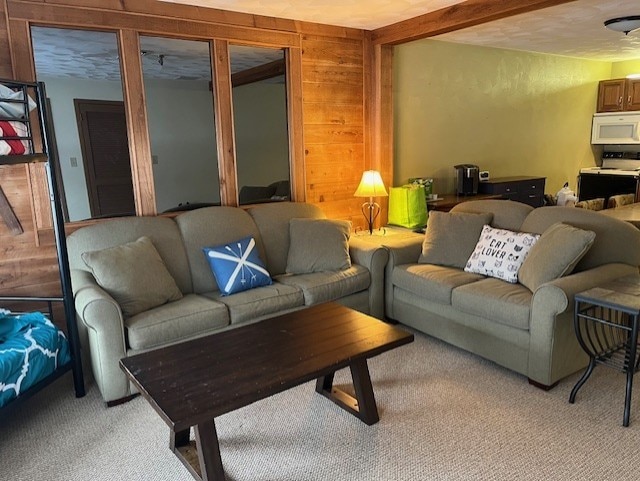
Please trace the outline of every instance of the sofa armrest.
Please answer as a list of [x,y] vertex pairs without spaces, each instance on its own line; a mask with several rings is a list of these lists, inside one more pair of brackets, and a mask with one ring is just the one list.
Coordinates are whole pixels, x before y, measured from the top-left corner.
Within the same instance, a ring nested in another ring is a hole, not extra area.
[[384,247],[368,243],[356,238],[351,238],[349,242],[349,251],[352,263],[366,267],[369,271],[371,276],[369,290],[369,314],[380,319],[384,319],[384,280],[385,270],[388,260],[388,251]]
[[423,236],[416,236],[414,237],[406,238],[395,241],[385,246],[389,252],[389,258],[386,266],[384,279],[385,279],[384,293],[385,297],[385,315],[393,320],[393,294],[392,274],[395,267],[400,265],[417,263],[422,252]]
[[125,397],[130,394],[129,382],[119,366],[119,360],[126,356],[126,349],[124,325],[121,309],[117,302],[103,289],[99,285],[88,271],[72,270],[71,275],[77,317],[87,329],[93,375],[105,401],[111,401]]
[[535,291],[531,307],[529,363],[529,378],[544,385],[550,386],[560,379],[586,366],[587,356],[578,344],[573,325],[574,296],[578,293],[612,280],[638,272],[637,267],[617,263],[601,265],[595,268],[566,276],[544,284]]

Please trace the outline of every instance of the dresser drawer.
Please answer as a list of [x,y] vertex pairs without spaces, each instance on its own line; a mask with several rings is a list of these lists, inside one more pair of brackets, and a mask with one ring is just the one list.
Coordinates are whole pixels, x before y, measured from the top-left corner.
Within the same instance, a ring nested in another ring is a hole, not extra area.
[[522,181],[518,182],[518,190],[521,192],[534,192],[542,195],[544,194],[545,178],[539,179],[534,179],[526,181]]
[[541,193],[520,193],[515,197],[511,199],[513,200],[530,205],[534,207],[540,207],[544,205],[544,195]]
[[521,176],[519,177],[508,177],[492,179],[479,183],[479,192],[487,194],[501,194],[503,198],[528,204],[537,207],[544,205],[544,200],[545,177],[527,177]]
[[482,193],[502,194],[512,195],[518,193],[518,182],[504,182],[496,183],[482,182],[479,189]]

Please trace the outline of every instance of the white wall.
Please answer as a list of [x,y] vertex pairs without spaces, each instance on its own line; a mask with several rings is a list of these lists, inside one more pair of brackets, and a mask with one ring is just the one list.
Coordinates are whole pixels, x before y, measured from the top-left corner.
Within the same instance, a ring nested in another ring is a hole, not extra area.
[[213,103],[213,99],[208,82],[196,81],[151,79],[145,81],[146,102],[152,155],[154,159],[153,169],[156,195],[156,204],[158,213],[182,203],[216,203],[220,201]]
[[284,83],[257,82],[233,88],[234,120],[238,177],[238,185],[265,186],[279,180],[289,180],[289,153],[286,102],[286,87]]
[[[89,80],[66,78],[39,77],[38,80],[44,81],[47,95],[50,99],[53,119],[67,205],[70,221],[87,219],[91,217],[77,123],[74,103],[74,99],[85,99],[119,101],[123,100],[121,83],[113,81]],[[76,158],[77,166],[71,166],[71,158]]]

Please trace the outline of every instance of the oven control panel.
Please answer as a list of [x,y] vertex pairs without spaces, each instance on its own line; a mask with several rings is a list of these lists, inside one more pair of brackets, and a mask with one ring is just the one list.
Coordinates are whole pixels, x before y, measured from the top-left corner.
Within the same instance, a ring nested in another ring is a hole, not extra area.
[[604,159],[635,159],[640,160],[640,152],[628,152],[613,151],[609,152],[603,152],[602,157]]

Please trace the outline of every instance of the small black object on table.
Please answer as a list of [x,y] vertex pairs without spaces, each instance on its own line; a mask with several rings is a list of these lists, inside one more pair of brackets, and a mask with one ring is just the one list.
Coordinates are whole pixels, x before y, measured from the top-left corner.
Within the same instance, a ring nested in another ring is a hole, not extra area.
[[623,424],[626,428],[629,424],[631,395],[634,375],[640,367],[638,343],[638,327],[640,315],[640,275],[631,275],[588,290],[575,295],[575,304],[574,327],[578,341],[590,358],[589,366],[571,391],[569,402],[574,403],[577,392],[589,378],[596,364],[601,364],[621,371],[627,375]]

